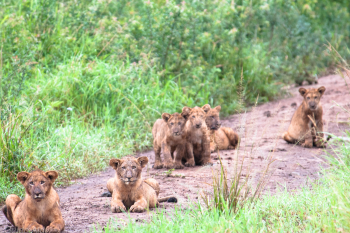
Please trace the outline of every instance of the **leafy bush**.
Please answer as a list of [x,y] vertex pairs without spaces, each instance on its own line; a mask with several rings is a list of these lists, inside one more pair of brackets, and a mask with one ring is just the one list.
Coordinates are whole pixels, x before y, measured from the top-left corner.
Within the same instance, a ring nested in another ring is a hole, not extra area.
[[350,20],[348,3],[328,0],[320,2],[308,0],[298,1],[264,0],[252,1],[241,0],[237,1],[142,1],[97,1],[83,0],[78,2],[70,1],[47,1],[41,0],[33,2],[12,0],[1,3],[0,15],[4,19],[1,24],[2,36],[2,50],[4,62],[3,77],[9,77],[17,67],[13,62],[32,65],[32,69],[26,72],[28,78],[38,75],[37,67],[43,75],[50,74],[57,65],[66,64],[74,57],[82,58],[77,62],[92,61],[98,58],[111,65],[122,61],[136,63],[155,68],[155,73],[159,73],[162,81],[172,80],[181,84],[184,91],[198,103],[211,102],[224,105],[224,112],[234,112],[236,107],[236,90],[242,69],[245,77],[244,86],[246,102],[251,104],[259,93],[261,102],[270,100],[279,93],[276,85],[279,81],[300,83],[305,79],[309,80],[324,69],[327,65],[331,65],[331,60],[324,56],[324,44],[328,41],[338,48],[349,43]]

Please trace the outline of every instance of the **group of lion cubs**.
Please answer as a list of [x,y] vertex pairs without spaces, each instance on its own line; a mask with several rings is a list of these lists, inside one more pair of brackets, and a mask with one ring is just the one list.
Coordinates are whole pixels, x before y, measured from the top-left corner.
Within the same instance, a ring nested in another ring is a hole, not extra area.
[[[201,107],[184,107],[181,114],[177,113],[172,114],[162,113],[162,119],[157,120],[152,129],[155,158],[154,168],[159,169],[163,167],[179,169],[188,166],[211,164],[210,153],[218,149],[234,149],[238,146],[239,137],[232,129],[221,127],[219,116],[220,106],[212,108],[208,104]],[[59,197],[52,185],[58,176],[57,171],[46,171],[36,170],[31,173],[25,172],[18,173],[17,178],[26,189],[25,199],[21,200],[17,195],[12,194],[7,197],[3,212],[8,220],[15,226],[21,230],[32,232],[63,232],[65,224],[59,206]],[[107,185],[108,192],[102,196],[111,196],[111,212],[118,212],[128,210],[132,212],[142,212],[149,208],[154,208],[159,202],[177,202],[176,197],[157,198],[160,190],[157,180],[150,178],[142,181],[141,172],[148,162],[148,158],[144,156],[139,158],[127,157],[120,159],[111,159],[109,163],[116,172],[115,177],[108,180]],[[305,98],[294,114],[288,131],[283,134],[283,139],[290,143],[296,143],[306,147],[325,147],[326,142],[323,138],[322,106],[319,101],[325,90],[323,86],[317,89],[308,89],[300,88],[299,92]],[[163,150],[164,162],[159,157]]]

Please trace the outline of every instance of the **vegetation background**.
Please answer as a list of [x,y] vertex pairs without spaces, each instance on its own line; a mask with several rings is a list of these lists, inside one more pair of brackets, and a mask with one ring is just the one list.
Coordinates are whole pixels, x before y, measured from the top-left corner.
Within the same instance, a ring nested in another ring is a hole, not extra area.
[[224,114],[234,113],[239,105],[237,90],[243,74],[243,95],[246,106],[253,103],[259,94],[259,102],[265,102],[282,96],[281,87],[288,84],[300,84],[304,81],[312,82],[337,64],[325,46],[329,42],[347,61],[350,56],[347,47],[350,41],[350,3],[346,0],[216,0],[186,1],[172,0],[136,1],[88,0],[2,0],[0,4],[0,101],[1,115],[0,150],[0,203],[11,193],[24,194],[15,177],[19,171],[40,168],[44,170],[54,169],[60,172],[60,182],[65,183],[73,178],[83,176],[104,168],[108,159],[148,148],[151,144],[151,126],[155,119],[159,118],[162,112],[180,112],[183,105],[221,104]]

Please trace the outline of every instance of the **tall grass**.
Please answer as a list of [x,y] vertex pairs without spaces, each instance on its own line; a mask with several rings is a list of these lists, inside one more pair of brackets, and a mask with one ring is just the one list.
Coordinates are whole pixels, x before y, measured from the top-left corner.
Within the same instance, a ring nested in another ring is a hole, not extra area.
[[24,1],[12,0],[0,2],[0,23],[1,37],[3,94],[7,99],[14,95],[18,88],[8,92],[4,84],[18,83],[22,80],[32,80],[40,74],[50,77],[54,69],[61,64],[68,65],[75,56],[79,58],[76,62],[93,62],[98,59],[112,66],[121,61],[140,64],[145,67],[154,67],[154,72],[159,74],[162,81],[172,80],[181,84],[183,91],[198,103],[209,102],[223,105],[223,111],[233,113],[237,106],[235,89],[239,83],[242,67],[246,78],[244,85],[246,103],[254,103],[256,97],[259,93],[261,102],[270,100],[279,93],[278,84],[295,82],[300,83],[304,80],[311,80],[333,62],[324,53],[324,44],[328,41],[338,48],[349,44],[350,18],[347,2],[326,0],[319,2],[306,0],[298,1],[263,0],[249,1],[244,0],[236,1],[165,1],[161,0],[149,1],[99,1],[83,0],[78,2],[72,1]]

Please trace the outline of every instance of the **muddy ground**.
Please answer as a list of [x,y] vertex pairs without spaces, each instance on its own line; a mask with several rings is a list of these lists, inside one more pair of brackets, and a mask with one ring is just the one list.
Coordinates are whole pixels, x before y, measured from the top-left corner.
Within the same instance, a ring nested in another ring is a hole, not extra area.
[[[241,135],[242,139],[238,154],[238,161],[242,162],[244,157],[243,176],[249,176],[253,185],[257,183],[262,173],[271,159],[275,160],[270,166],[271,177],[265,188],[264,192],[275,193],[282,189],[295,190],[303,186],[311,184],[318,179],[321,167],[328,167],[323,156],[327,152],[331,152],[331,148],[324,150],[316,148],[309,149],[289,144],[282,140],[280,136],[287,129],[293,113],[303,100],[298,91],[298,87],[287,88],[292,97],[261,105],[244,114],[231,116],[222,120],[223,126],[231,127]],[[70,186],[56,189],[61,199],[62,213],[66,223],[66,228],[64,232],[82,232],[91,230],[93,226],[103,227],[111,220],[116,227],[125,225],[129,217],[126,213],[113,214],[110,210],[110,198],[100,196],[106,189],[106,183],[109,178],[114,176],[114,170],[108,168],[103,172],[92,175],[86,178],[77,180]],[[148,151],[135,156],[149,156],[151,165],[143,171],[143,177],[154,177],[159,181],[161,189],[160,197],[175,194],[178,198],[178,204],[183,208],[188,207],[189,203],[200,200],[204,189],[210,191],[212,171],[219,168],[217,152],[211,155],[215,166],[208,166],[182,169],[173,171],[170,177],[166,175],[166,169],[154,170],[152,166],[154,159],[154,151]],[[350,109],[350,92],[343,79],[337,75],[332,75],[319,79],[319,84],[305,88],[325,86],[326,91],[321,101],[324,109],[325,131],[337,135],[342,135],[342,130],[348,127],[345,122],[350,117],[339,106]],[[238,151],[228,150],[219,152],[223,162],[229,174],[233,175]],[[147,220],[156,210],[152,210],[148,213],[129,213],[132,221],[141,222]],[[0,232],[13,232],[13,229],[1,213],[0,218]],[[167,212],[174,210],[174,204],[166,203],[158,207]]]

